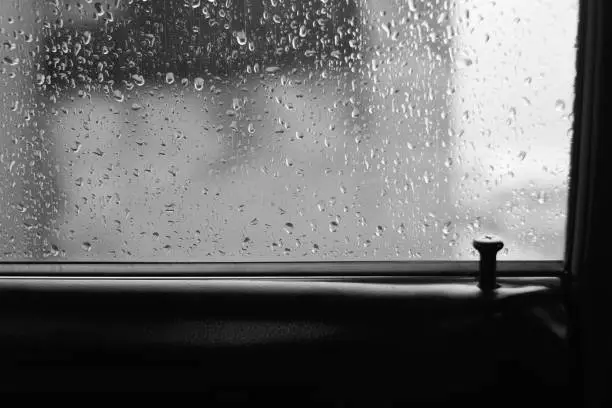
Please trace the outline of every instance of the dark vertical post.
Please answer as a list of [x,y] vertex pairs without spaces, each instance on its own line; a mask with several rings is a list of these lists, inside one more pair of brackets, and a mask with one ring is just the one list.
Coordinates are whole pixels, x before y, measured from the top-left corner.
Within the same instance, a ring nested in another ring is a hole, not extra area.
[[490,235],[485,235],[482,237],[478,238],[473,241],[473,246],[480,254],[480,262],[478,276],[478,285],[482,291],[487,292],[493,291],[500,286],[496,282],[496,272],[497,252],[502,249],[504,245],[500,238]]

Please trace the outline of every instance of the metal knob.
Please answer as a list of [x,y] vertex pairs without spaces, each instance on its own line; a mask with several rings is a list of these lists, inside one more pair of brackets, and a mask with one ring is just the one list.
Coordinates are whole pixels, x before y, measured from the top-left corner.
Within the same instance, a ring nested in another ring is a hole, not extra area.
[[504,247],[503,241],[496,236],[488,234],[474,240],[473,243],[474,248],[480,253],[480,259],[478,281],[478,285],[482,291],[493,291],[500,286],[496,282],[496,259],[498,251]]

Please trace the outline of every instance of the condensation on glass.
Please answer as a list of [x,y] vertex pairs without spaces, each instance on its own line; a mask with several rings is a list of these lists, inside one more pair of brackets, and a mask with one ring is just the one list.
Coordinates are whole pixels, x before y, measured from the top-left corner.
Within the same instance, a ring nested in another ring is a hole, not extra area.
[[471,239],[485,231],[501,236],[507,244],[501,259],[561,259],[563,254],[572,112],[578,0],[374,0],[105,0],[1,0],[0,5],[1,60],[0,65],[0,250],[2,260],[92,261],[447,260],[473,259]]

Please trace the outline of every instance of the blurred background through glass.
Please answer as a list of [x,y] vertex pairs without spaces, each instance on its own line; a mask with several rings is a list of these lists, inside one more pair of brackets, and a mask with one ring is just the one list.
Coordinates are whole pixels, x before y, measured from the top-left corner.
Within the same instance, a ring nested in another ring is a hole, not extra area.
[[474,259],[470,240],[485,231],[500,235],[507,243],[500,259],[559,259],[563,258],[572,116],[578,0],[377,0],[317,0],[311,1],[261,0],[3,0],[0,4],[1,67],[0,76],[0,248],[3,261],[191,261],[452,260]]

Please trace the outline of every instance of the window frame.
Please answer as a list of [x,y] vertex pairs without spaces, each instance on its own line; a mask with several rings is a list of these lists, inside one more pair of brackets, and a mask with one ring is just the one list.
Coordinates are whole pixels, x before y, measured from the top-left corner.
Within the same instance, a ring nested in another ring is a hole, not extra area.
[[595,203],[594,194],[598,182],[595,178],[598,142],[603,138],[599,129],[602,94],[600,90],[602,57],[605,52],[603,45],[603,3],[599,0],[579,0],[579,23],[577,37],[576,78],[575,87],[573,135],[571,149],[566,237],[565,264],[568,275],[575,277],[579,272],[581,263],[585,262],[589,245],[589,239],[593,237],[591,225]]
[[572,352],[570,368],[572,391],[577,406],[599,407],[609,405],[611,400],[610,388],[612,359],[612,338],[609,321],[610,296],[612,296],[612,278],[605,265],[609,264],[610,206],[609,181],[611,169],[608,156],[612,145],[609,136],[612,126],[609,119],[612,107],[604,91],[610,80],[605,74],[612,66],[612,54],[609,50],[612,43],[612,30],[606,27],[605,20],[612,15],[612,9],[606,0],[581,0],[579,18],[576,91],[574,107],[575,116],[571,163],[566,255],[566,290],[569,318],[569,345]]
[[[5,279],[43,277],[60,279],[65,277],[78,278],[160,278],[222,278],[245,277],[314,278],[326,277],[341,278],[388,277],[392,278],[427,277],[454,277],[461,278],[476,276],[479,266],[478,261],[345,261],[259,262],[255,261],[233,262],[132,262],[21,261],[17,262],[0,262],[0,280]],[[596,151],[596,130],[590,124],[589,118],[596,120],[596,100],[600,97],[597,87],[593,82],[597,82],[596,62],[598,57],[586,45],[601,24],[595,11],[600,4],[600,0],[579,0],[579,28],[577,38],[578,48],[576,66],[573,136],[571,152],[565,251],[564,261],[508,261],[498,262],[498,276],[503,277],[537,277],[572,278],[580,268],[581,256],[588,244],[588,222],[593,203],[593,165],[590,161]]]

